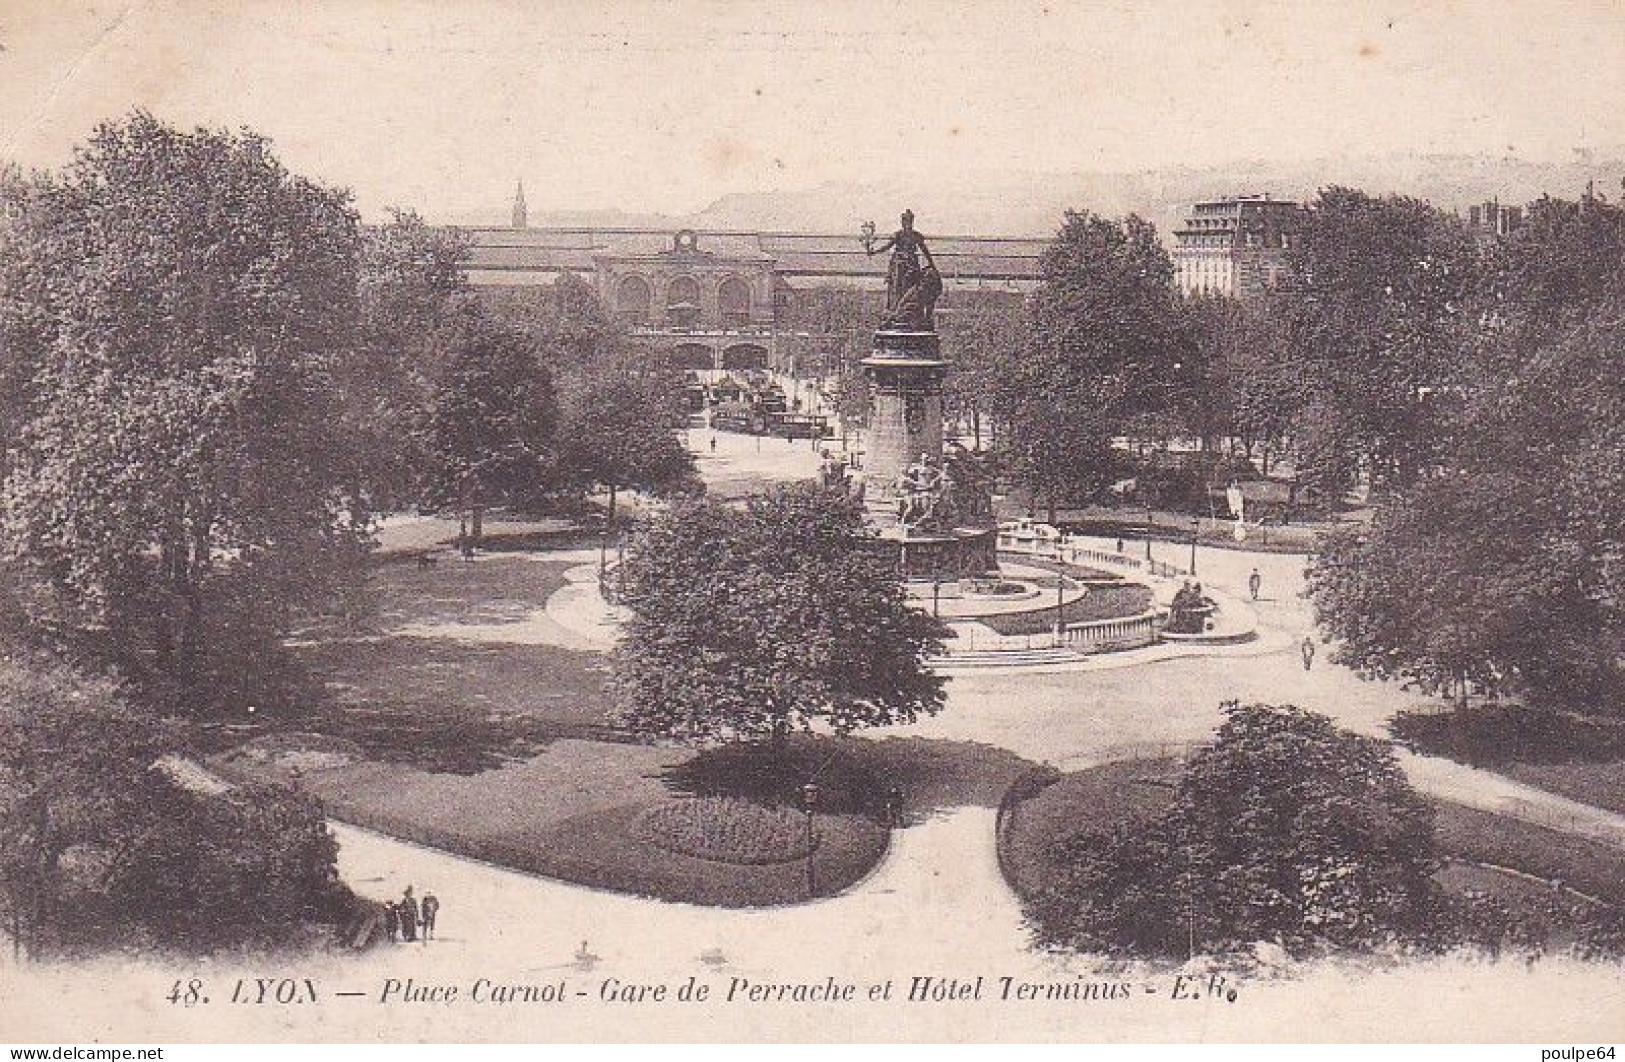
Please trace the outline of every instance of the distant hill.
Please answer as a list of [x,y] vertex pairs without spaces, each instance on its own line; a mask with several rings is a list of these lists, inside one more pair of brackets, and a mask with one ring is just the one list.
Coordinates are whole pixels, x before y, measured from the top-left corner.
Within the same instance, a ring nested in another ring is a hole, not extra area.
[[[664,229],[690,227],[693,219],[687,217],[606,209],[568,211],[529,211],[529,223],[537,227],[650,228]],[[511,221],[511,206],[485,213],[457,212],[438,216],[434,219],[437,223],[475,227],[506,227]]]
[[[1282,163],[1260,160],[1212,167],[1160,169],[1128,173],[1019,173],[981,169],[907,177],[887,177],[864,183],[829,183],[809,189],[727,193],[696,214],[681,217],[605,211],[531,213],[532,225],[596,225],[833,232],[856,232],[863,219],[887,228],[904,206],[914,209],[926,234],[1048,236],[1056,230],[1066,209],[1086,208],[1112,217],[1134,212],[1152,220],[1166,236],[1192,201],[1239,193],[1268,193],[1283,199],[1310,199],[1319,188],[1338,183],[1375,193],[1400,192],[1456,210],[1494,198],[1509,204],[1523,204],[1545,193],[1575,199],[1594,178],[1599,192],[1615,199],[1625,176],[1625,145],[1603,151],[1580,153],[1563,162],[1537,162],[1510,156],[1417,155],[1370,158],[1331,158],[1308,163]],[[485,224],[505,224],[505,212],[495,208]]]

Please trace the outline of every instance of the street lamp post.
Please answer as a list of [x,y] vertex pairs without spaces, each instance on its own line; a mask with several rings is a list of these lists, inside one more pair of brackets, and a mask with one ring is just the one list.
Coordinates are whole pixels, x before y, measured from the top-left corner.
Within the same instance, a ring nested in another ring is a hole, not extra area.
[[1190,570],[1191,575],[1194,579],[1197,574],[1197,549],[1200,527],[1200,517],[1195,517],[1192,521]]
[[1054,626],[1054,645],[1059,648],[1064,642],[1065,627],[1064,608],[1064,582],[1065,578],[1063,572],[1058,568],[1056,572],[1056,616]]
[[807,894],[809,901],[815,894],[814,859],[814,815],[820,792],[818,784],[808,782],[802,788],[802,795],[805,820],[806,862],[806,874]]
[[1146,561],[1149,563],[1152,559],[1152,539],[1153,517],[1152,506],[1148,497],[1144,503],[1146,515],[1146,526],[1145,530],[1146,540]]

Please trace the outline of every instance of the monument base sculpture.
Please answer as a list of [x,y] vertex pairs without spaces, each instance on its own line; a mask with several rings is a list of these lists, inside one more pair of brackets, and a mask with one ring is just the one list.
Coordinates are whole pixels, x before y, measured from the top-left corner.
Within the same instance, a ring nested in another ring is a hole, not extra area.
[[864,503],[870,523],[878,529],[880,547],[895,555],[899,569],[910,579],[949,581],[996,571],[996,534],[988,504],[972,496],[983,486],[955,480],[950,469],[944,467],[942,389],[948,364],[940,358],[940,340],[935,330],[883,328],[875,333],[873,355],[861,362],[870,381],[871,413],[864,472]]

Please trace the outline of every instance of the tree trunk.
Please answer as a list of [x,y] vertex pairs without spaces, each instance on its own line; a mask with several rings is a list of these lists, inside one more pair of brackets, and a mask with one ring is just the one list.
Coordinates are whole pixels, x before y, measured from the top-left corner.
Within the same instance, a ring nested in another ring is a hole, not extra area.
[[38,802],[35,821],[36,841],[35,879],[28,953],[35,962],[41,958],[43,929],[47,907],[46,898],[51,878],[49,834],[50,826],[49,805],[42,790],[36,789],[36,798]]
[[612,529],[615,523],[617,502],[617,486],[612,482],[609,486],[609,505],[607,521],[609,525]]

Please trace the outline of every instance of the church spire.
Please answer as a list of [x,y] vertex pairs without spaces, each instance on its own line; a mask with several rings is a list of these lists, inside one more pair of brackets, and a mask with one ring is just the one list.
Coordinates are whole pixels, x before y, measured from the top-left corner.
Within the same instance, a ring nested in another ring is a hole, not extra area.
[[517,185],[512,210],[512,227],[519,229],[528,228],[528,222],[527,209],[524,194],[522,180]]

